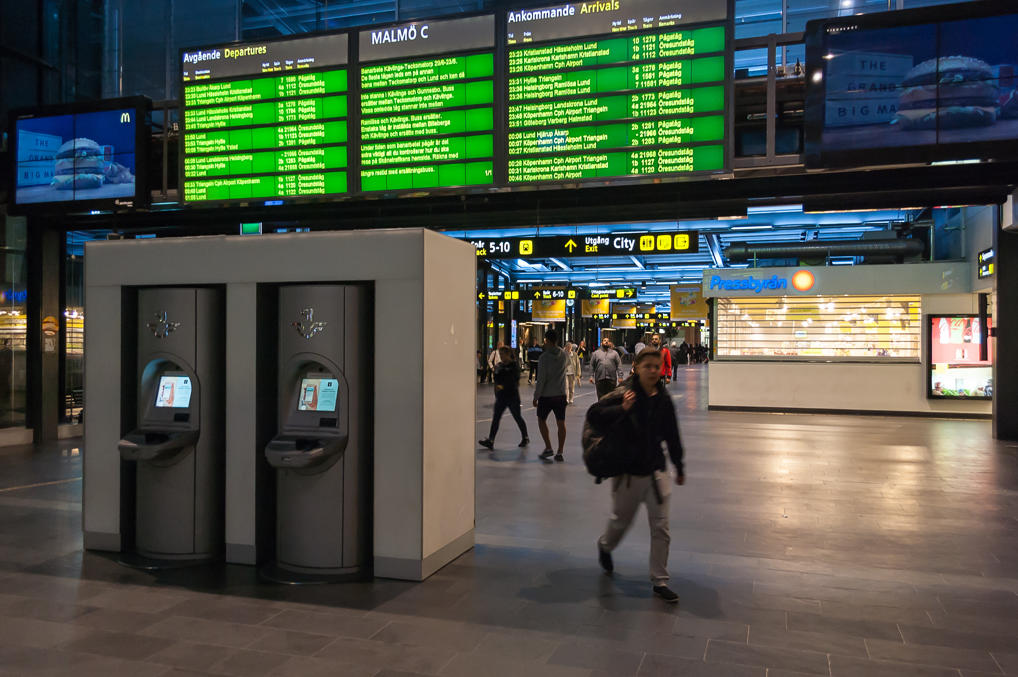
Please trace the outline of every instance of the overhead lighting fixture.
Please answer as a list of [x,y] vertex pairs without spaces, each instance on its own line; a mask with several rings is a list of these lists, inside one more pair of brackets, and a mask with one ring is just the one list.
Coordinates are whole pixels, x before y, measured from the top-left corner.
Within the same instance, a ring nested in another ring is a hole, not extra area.
[[961,165],[979,164],[983,161],[978,158],[974,158],[970,159],[945,161],[935,161],[930,163],[931,166],[938,166]]
[[747,208],[747,215],[782,213],[799,213],[803,211],[803,204],[790,204],[788,205],[771,205],[751,207]]
[[749,231],[770,230],[774,229],[772,225],[743,225],[739,226],[732,226],[729,230],[738,231]]

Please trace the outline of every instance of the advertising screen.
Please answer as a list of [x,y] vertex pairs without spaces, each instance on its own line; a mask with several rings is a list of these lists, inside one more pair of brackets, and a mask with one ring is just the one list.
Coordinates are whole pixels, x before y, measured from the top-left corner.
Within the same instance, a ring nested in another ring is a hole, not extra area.
[[899,17],[822,21],[809,24],[807,131],[810,165],[837,165],[857,162],[873,150],[887,150],[892,162],[979,158],[997,142],[1018,140],[1018,46],[1012,37],[1018,29],[1018,13],[910,22],[909,17],[931,17],[923,12]]
[[182,200],[192,202],[336,196],[348,193],[348,35],[342,34],[216,47],[182,52],[183,108]]
[[679,6],[663,0],[620,0],[608,3],[569,4],[526,10],[509,10],[506,16],[508,77],[506,122],[509,184],[688,174],[726,169],[729,40],[726,3],[715,0],[683,3]]
[[303,411],[336,412],[339,387],[338,380],[330,378],[302,378],[298,406],[298,410]]
[[133,200],[136,195],[138,108],[132,107],[102,111],[19,117],[14,119],[14,202],[18,205],[120,199]]
[[161,408],[185,408],[189,406],[192,389],[190,377],[182,375],[165,375],[160,377],[157,390],[155,406]]
[[487,185],[494,183],[494,16],[489,15],[442,21],[418,22],[359,32],[360,85],[360,185],[362,191],[388,191]]
[[983,333],[978,316],[970,315],[953,316],[931,316],[929,320],[929,398],[987,399],[992,397],[993,389],[992,368],[993,362],[992,341],[988,347],[986,361],[980,359],[980,350]]

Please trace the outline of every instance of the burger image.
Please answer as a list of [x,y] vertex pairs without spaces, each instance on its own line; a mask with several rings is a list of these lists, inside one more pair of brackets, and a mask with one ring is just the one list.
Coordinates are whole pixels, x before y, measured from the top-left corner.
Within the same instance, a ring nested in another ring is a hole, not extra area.
[[997,119],[998,89],[993,81],[994,75],[991,67],[979,59],[961,56],[948,56],[923,61],[909,71],[903,81],[897,114],[892,122],[907,130],[957,129],[993,125]]
[[103,147],[91,139],[83,138],[75,138],[61,145],[55,157],[55,171],[51,185],[58,190],[76,190],[102,187],[108,162],[104,160]]

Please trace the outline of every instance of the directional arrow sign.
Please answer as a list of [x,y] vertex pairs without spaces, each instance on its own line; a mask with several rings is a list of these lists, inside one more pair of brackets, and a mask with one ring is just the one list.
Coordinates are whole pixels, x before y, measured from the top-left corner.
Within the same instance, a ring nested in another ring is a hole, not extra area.
[[482,240],[472,240],[479,257],[491,259],[514,258],[532,258],[652,255],[698,253],[699,231],[665,231],[661,232],[634,234],[623,232],[589,235],[529,237],[525,238],[506,238]]

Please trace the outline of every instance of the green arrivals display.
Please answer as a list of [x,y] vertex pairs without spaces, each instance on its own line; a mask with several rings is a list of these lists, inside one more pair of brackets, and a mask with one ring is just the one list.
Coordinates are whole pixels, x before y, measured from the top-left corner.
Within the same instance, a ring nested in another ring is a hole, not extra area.
[[508,180],[510,184],[669,175],[723,171],[726,165],[728,66],[725,25],[681,29],[670,27],[623,36],[579,36],[564,44],[529,44],[509,50],[506,122],[507,126]]
[[241,129],[225,131],[196,132],[184,135],[184,152],[189,155],[194,154],[246,151],[257,149],[279,148],[322,145],[328,143],[347,143],[347,123],[343,121]]
[[421,59],[361,67],[360,134],[361,189],[365,191],[405,190],[493,184],[494,180],[494,57],[492,53]]
[[726,44],[725,28],[720,26],[664,33],[654,33],[628,37],[598,39],[568,44],[530,47],[509,51],[509,75],[539,71],[613,64],[622,62],[660,59],[718,52],[724,52]]
[[720,170],[724,168],[725,153],[723,145],[704,145],[691,147],[669,148],[604,153],[524,158],[509,161],[509,182],[556,181],[566,181],[660,174],[683,173]]

